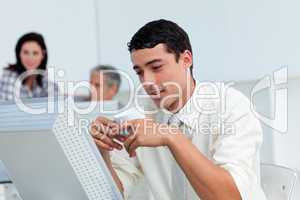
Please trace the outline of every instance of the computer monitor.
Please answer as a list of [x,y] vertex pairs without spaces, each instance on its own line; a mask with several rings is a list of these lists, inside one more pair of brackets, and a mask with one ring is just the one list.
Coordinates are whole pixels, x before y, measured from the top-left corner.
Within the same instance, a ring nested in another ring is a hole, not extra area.
[[[65,112],[61,113],[56,112],[33,115],[22,111],[17,105],[13,104],[0,105],[0,158],[8,171],[8,175],[15,185],[20,195],[23,200],[41,199],[46,200],[118,200],[123,198],[118,190],[100,154],[87,129],[80,129],[79,126],[80,115],[75,113],[73,125],[68,124],[68,110],[72,108],[66,108]],[[36,102],[27,104],[33,108],[43,106],[44,102]]]
[[0,159],[0,184],[4,184],[11,183],[11,181],[7,173],[7,171],[4,165]]

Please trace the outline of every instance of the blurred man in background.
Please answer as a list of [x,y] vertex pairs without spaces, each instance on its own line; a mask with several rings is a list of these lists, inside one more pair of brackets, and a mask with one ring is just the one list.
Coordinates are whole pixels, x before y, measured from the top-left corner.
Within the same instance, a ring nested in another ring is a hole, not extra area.
[[94,88],[91,93],[90,96],[90,100],[97,101],[112,100],[117,93],[118,93],[121,82],[121,80],[120,75],[115,67],[107,65],[101,65],[97,66],[91,70],[90,79],[90,83]]

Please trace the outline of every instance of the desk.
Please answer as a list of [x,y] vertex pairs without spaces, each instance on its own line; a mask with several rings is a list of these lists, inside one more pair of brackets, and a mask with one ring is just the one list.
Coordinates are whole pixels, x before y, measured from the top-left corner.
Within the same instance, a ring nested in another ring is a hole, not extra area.
[[15,187],[12,183],[8,183],[10,184],[0,184],[0,200],[21,200]]
[[0,183],[0,200],[5,200],[4,195],[4,185],[1,185]]

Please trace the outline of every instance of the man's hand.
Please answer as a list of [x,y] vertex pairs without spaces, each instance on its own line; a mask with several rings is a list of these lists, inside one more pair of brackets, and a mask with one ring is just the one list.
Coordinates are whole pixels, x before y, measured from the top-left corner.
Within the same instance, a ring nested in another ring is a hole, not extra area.
[[116,149],[120,150],[122,149],[122,145],[121,145],[115,141],[117,140],[121,142],[124,142],[125,138],[119,135],[119,125],[116,123],[104,117],[99,117],[92,123],[91,130],[91,135],[93,136],[94,140],[100,151],[103,157],[106,158],[110,155],[109,154],[108,152],[113,150]]
[[136,156],[136,154],[135,150],[139,147],[143,146],[144,147],[152,147],[167,146],[168,144],[168,138],[173,134],[180,134],[180,133],[179,129],[170,127],[166,124],[158,124],[154,122],[154,120],[146,118],[146,119],[129,120],[121,124],[121,130],[126,130],[130,133],[129,137],[125,140],[124,145],[130,156],[131,157]]
[[108,119],[103,117],[98,117],[92,124],[91,129],[91,133],[98,148],[107,166],[110,171],[113,178],[122,194],[123,194],[124,190],[123,185],[115,170],[113,169],[110,157],[109,151],[111,151],[115,149],[121,150],[123,146],[119,144],[115,141],[117,140],[121,142],[122,142],[126,139],[125,138],[119,135],[119,125]]

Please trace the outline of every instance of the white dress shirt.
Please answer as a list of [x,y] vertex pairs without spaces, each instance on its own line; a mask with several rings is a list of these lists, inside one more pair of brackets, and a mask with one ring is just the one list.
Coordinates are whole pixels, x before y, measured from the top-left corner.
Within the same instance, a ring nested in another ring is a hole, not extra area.
[[[262,142],[262,130],[259,121],[255,118],[250,109],[250,103],[248,99],[238,91],[232,88],[223,91],[222,95],[216,93],[216,89],[208,85],[201,84],[197,82],[192,96],[180,111],[172,115],[162,114],[157,115],[156,119],[158,123],[163,123],[176,124],[198,149],[204,155],[216,165],[225,169],[230,173],[241,195],[243,200],[266,200],[260,184],[260,160],[259,153]],[[123,184],[125,192],[125,198],[130,198],[130,194],[139,182],[140,177],[144,176],[147,181],[149,188],[149,199],[154,200],[193,200],[200,199],[197,195],[172,155],[168,147],[151,148],[147,147],[139,147],[137,150],[137,157],[133,159],[126,158],[127,154],[113,153],[112,158],[113,165]],[[220,84],[218,86],[218,93],[221,89]]]

